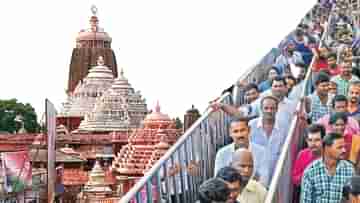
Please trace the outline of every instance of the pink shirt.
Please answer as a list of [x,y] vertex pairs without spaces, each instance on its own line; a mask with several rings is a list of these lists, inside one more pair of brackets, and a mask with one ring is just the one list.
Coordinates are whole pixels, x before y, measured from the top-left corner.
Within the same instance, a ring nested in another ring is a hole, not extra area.
[[[345,131],[344,134],[350,134],[352,135],[359,134],[360,130],[359,124],[357,120],[349,116],[347,120],[347,123],[345,127]],[[317,121],[318,124],[322,124],[325,128],[326,129],[326,133],[332,132],[333,131],[332,127],[329,123],[330,115],[328,114],[324,116]]]
[[292,180],[294,185],[298,186],[301,184],[301,180],[304,172],[307,166],[313,162],[315,160],[319,158],[319,157],[314,156],[312,152],[309,148],[307,148],[299,152],[297,159],[295,161],[292,171]]

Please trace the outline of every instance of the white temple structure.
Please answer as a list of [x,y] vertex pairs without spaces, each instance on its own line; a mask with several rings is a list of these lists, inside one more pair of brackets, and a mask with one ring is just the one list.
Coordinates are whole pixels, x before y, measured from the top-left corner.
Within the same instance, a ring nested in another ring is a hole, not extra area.
[[69,95],[67,101],[63,105],[63,109],[59,115],[66,116],[71,116],[82,117],[93,110],[95,104],[97,99],[102,96],[104,92],[110,88],[114,80],[112,72],[109,68],[104,65],[104,61],[102,56],[99,56],[97,62],[97,66],[90,69],[88,75],[84,78],[82,82],[80,81],[76,87],[73,93]]
[[123,131],[127,131],[133,128],[138,128],[145,117],[147,113],[147,107],[145,101],[141,96],[140,92],[135,92],[134,88],[129,83],[127,78],[125,78],[123,70],[121,70],[120,76],[116,79],[114,81],[112,85],[108,90],[104,92],[102,96],[98,98],[95,105],[93,109],[90,113],[86,115],[84,120],[80,124],[78,131],[81,132],[100,132]]

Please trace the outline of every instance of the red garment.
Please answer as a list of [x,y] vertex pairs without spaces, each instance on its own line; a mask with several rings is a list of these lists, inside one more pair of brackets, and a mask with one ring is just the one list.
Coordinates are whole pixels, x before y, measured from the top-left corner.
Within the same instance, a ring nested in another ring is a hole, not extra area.
[[345,143],[346,155],[346,159],[349,159],[350,157],[351,150],[352,144],[352,140],[353,136],[357,136],[356,135],[349,133],[345,133],[344,138]]
[[295,161],[292,171],[292,181],[295,186],[297,186],[301,185],[301,180],[304,172],[307,166],[311,164],[314,160],[318,159],[319,157],[313,155],[311,149],[307,148],[303,150],[298,154],[298,158]]
[[339,66],[338,66],[334,69],[329,69],[331,68],[327,69],[330,75],[331,76],[335,76],[340,74],[342,70],[343,69]]
[[328,65],[327,60],[323,60],[317,59],[314,63],[312,69],[313,72],[319,72],[323,70],[325,70],[325,72],[328,68]]

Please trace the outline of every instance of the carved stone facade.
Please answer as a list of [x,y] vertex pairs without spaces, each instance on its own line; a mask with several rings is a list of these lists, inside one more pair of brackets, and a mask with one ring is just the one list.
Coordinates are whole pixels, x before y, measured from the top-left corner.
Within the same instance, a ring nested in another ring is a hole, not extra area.
[[102,132],[123,131],[127,131],[131,129],[140,127],[141,122],[145,117],[147,113],[147,107],[145,101],[141,96],[140,92],[136,92],[132,87],[125,76],[122,70],[120,75],[114,82],[110,88],[106,91],[103,94],[97,101],[95,105],[93,110],[86,115],[84,120],[81,123],[79,127],[79,132]]
[[119,182],[120,191],[123,193],[127,192],[134,183],[135,180],[140,177],[156,163],[166,152],[176,141],[181,134],[181,130],[176,129],[174,121],[170,119],[168,115],[161,113],[159,104],[157,104],[154,110],[151,114],[147,115],[144,121],[144,128],[136,129],[129,138],[129,143],[123,147],[113,160],[111,169]]

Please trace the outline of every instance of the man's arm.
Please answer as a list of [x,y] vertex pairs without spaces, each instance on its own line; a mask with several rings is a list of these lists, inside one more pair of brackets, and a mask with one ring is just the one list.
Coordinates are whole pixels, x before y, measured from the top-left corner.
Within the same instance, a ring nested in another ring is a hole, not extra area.
[[222,103],[218,103],[216,102],[210,105],[213,110],[216,111],[221,110],[228,114],[232,116],[237,116],[237,117],[241,116],[241,112],[235,107],[231,105]]

